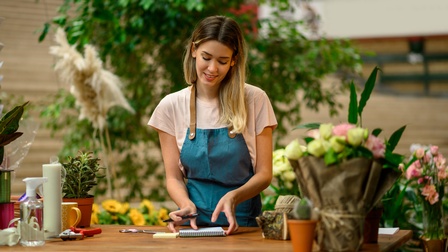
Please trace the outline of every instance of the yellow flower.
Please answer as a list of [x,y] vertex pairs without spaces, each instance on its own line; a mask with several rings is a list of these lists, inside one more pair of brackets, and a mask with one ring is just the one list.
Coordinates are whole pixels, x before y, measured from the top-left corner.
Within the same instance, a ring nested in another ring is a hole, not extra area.
[[121,214],[125,214],[129,211],[130,205],[129,207],[129,203],[125,202],[127,203],[120,204],[120,207],[118,212]]
[[164,208],[161,208],[158,213],[158,225],[165,226],[168,224],[164,222],[162,221],[169,218],[169,217],[168,213],[169,215],[168,209]]
[[132,208],[130,210],[129,216],[131,219],[134,225],[141,226],[145,225],[145,220],[143,215],[138,209]]
[[90,224],[93,225],[98,224],[99,222],[98,215],[99,214],[93,211],[92,212],[91,216],[91,220]]
[[320,157],[324,155],[325,153],[325,148],[323,143],[324,142],[319,139],[316,139],[312,141],[308,144],[308,152],[313,155],[317,157]]
[[328,140],[332,136],[333,124],[329,123],[325,124],[321,124],[319,128],[319,132],[322,139]]
[[92,214],[96,214],[100,213],[100,209],[98,204],[94,203],[92,206]]
[[333,150],[337,153],[338,153],[342,152],[345,148],[345,137],[341,136],[334,136],[330,138],[330,144]]
[[366,129],[360,128],[352,128],[354,129],[349,129],[347,133],[347,141],[353,146],[360,146],[364,139],[365,140],[368,135],[368,131]]
[[109,199],[102,202],[102,207],[107,211],[111,213],[118,213],[120,208],[121,208],[121,203],[114,199]]
[[140,204],[140,208],[145,210],[143,210],[143,212],[152,213],[150,212],[154,211],[154,207],[151,201],[150,201],[146,199],[144,199]]

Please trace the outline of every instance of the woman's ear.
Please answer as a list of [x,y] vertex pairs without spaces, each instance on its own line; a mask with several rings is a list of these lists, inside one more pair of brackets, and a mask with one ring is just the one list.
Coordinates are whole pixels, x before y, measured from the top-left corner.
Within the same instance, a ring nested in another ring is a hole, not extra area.
[[196,54],[197,52],[196,47],[194,43],[194,41],[191,46],[191,56],[194,58],[196,58]]
[[232,68],[235,64],[237,60],[237,56],[233,56],[235,57],[232,57],[232,61],[231,61],[230,65]]

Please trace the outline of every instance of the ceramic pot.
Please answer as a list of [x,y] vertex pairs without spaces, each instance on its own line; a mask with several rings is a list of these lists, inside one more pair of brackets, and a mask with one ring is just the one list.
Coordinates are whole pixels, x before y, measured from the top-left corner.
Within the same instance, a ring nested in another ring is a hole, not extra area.
[[293,248],[293,252],[311,252],[313,249],[314,240],[315,236],[315,230],[317,222],[316,220],[288,220],[287,222],[291,241]]
[[82,228],[90,227],[92,211],[92,206],[94,202],[94,197],[89,197],[91,198],[63,198],[63,202],[77,202],[78,204],[78,208],[80,209],[81,213],[81,219],[77,226],[77,227]]

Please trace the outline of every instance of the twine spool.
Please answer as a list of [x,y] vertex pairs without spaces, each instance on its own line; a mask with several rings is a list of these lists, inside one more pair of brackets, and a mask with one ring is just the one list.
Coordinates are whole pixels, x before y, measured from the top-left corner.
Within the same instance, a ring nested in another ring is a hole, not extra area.
[[288,213],[292,212],[293,209],[296,202],[300,200],[301,199],[297,196],[293,195],[280,195],[277,200],[275,206],[275,211],[277,212]]

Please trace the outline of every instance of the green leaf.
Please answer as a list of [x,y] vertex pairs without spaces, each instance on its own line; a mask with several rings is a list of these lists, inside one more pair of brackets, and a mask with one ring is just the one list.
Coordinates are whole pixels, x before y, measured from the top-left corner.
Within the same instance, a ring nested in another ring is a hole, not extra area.
[[325,154],[324,157],[324,161],[327,166],[334,164],[336,164],[338,161],[337,153],[335,153],[333,149],[330,148]]
[[3,147],[10,143],[19,137],[24,133],[21,132],[15,132],[11,134],[1,134],[0,137],[0,146]]
[[403,126],[394,132],[389,139],[386,148],[388,151],[392,152],[395,148],[399,142],[404,131],[406,127],[406,126],[407,125]]
[[50,25],[47,21],[45,24],[44,22],[44,27],[42,32],[38,39],[39,42],[42,42],[45,38],[48,33],[50,26]]
[[357,124],[358,118],[357,110],[358,112],[357,97],[356,88],[353,82],[351,82],[350,87],[350,98],[348,116],[348,122],[352,124]]
[[317,129],[319,128],[321,123],[305,123],[294,127],[293,130],[296,129]]
[[362,114],[363,110],[367,103],[374,88],[376,80],[377,73],[379,68],[377,67],[375,67],[372,71],[365,85],[363,92],[361,93],[361,97],[359,103],[358,111],[358,115],[362,118]]
[[13,133],[17,131],[19,127],[19,122],[21,118],[24,111],[24,107],[29,103],[27,102],[20,106],[17,106],[8,112],[1,118],[0,123],[0,134],[9,134]]
[[371,134],[377,137],[379,136],[382,131],[382,129],[381,128],[377,128],[373,130]]

